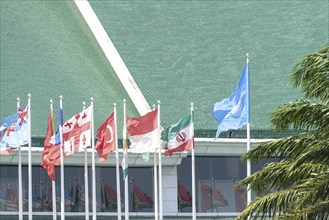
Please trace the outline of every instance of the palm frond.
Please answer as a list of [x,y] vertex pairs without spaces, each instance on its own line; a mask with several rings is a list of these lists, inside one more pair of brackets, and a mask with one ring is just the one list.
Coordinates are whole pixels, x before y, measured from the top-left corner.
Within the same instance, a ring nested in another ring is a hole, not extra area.
[[271,122],[275,127],[277,131],[283,131],[288,129],[299,130],[304,130],[311,131],[316,130],[320,131],[323,129],[327,129],[329,122],[329,107],[321,104],[316,103],[306,100],[297,100],[297,101],[280,106],[275,112],[271,114]]
[[296,188],[304,192],[303,196],[300,198],[296,204],[296,209],[301,209],[304,207],[310,206],[314,205],[318,203],[318,201],[324,201],[329,200],[329,171],[328,170],[318,173],[312,173],[312,177],[307,179],[303,181],[305,182],[296,187]]
[[297,210],[296,209],[291,211],[291,212],[279,217],[278,219],[281,220],[292,220],[296,219],[301,220],[315,220],[313,219],[321,220],[325,220],[329,219],[329,200],[327,200],[318,203],[312,206],[309,206],[309,207]]
[[306,97],[319,99],[324,102],[328,103],[329,97],[329,47],[325,47],[325,48],[316,53],[308,55],[294,67],[291,76],[293,80],[293,85],[296,87],[301,87],[304,92],[306,93]]
[[303,194],[299,190],[293,189],[288,189],[268,194],[263,197],[257,199],[250,203],[250,205],[245,209],[240,214],[235,220],[246,220],[251,217],[257,219],[261,219],[274,218],[278,216],[282,215],[291,209],[295,202]]
[[248,186],[257,193],[268,191],[271,189],[276,190],[286,189],[287,188],[303,182],[304,180],[313,176],[313,173],[319,173],[327,171],[329,169],[329,165],[325,164],[320,164],[306,163],[296,166],[294,161],[282,160],[283,161],[269,163],[260,170],[254,173],[250,176],[239,182],[236,187]]
[[329,165],[329,140],[316,140],[310,147],[306,148],[305,149],[296,159],[295,164],[296,162],[296,166],[299,166],[307,162],[318,163],[325,163]]
[[270,157],[275,157],[280,159],[285,158],[296,158],[304,151],[306,147],[313,144],[314,140],[309,138],[306,136],[292,136],[283,138],[264,143],[252,149],[240,157],[244,161],[250,160],[254,163],[258,163],[262,159]]

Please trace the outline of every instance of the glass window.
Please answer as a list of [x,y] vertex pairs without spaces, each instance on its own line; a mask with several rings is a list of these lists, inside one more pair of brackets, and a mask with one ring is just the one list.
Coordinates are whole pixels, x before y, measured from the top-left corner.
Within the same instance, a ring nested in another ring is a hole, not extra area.
[[[132,212],[153,212],[153,168],[149,167],[134,167],[129,169],[129,210]],[[84,166],[65,166],[64,173],[65,177],[64,181],[65,189],[65,212],[85,212],[85,191],[84,170]],[[116,169],[113,167],[96,167],[96,190],[97,212],[117,212],[116,176]],[[32,207],[34,212],[52,212],[52,183],[45,169],[39,166],[32,166],[32,183],[33,203]],[[5,165],[0,165],[0,211],[18,211],[18,175],[17,166]],[[23,209],[24,211],[28,211],[28,168],[25,164],[22,168]],[[55,167],[57,211],[60,211],[61,192],[60,187],[60,167]],[[88,170],[89,211],[92,212],[92,181],[91,168],[89,165]],[[124,209],[124,183],[122,180],[122,171],[120,168],[120,177],[121,205],[123,211]]]
[[[240,180],[246,177],[246,165],[240,162],[240,157],[196,157],[195,160],[197,209],[198,212],[239,212],[246,206],[246,191],[243,189],[235,189],[234,186],[235,182]],[[192,184],[191,183],[191,158],[189,157],[183,159],[181,165],[177,167],[179,189],[178,192],[178,207],[180,212],[191,212],[191,205],[188,204],[188,195],[191,195]]]

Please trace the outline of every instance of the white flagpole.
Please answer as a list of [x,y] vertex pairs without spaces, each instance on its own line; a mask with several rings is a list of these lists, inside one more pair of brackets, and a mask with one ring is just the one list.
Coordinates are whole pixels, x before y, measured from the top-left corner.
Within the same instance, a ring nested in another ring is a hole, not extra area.
[[[125,178],[125,220],[129,220],[129,194],[128,189],[129,185],[128,180],[128,174]],[[124,98],[123,103],[124,119],[124,135],[125,133],[127,128],[126,127],[126,101]],[[124,136],[124,140],[122,141],[126,141],[127,136],[125,134]],[[125,169],[128,169],[128,161],[126,161],[127,165],[127,168]],[[122,156],[125,157],[125,155]],[[127,148],[126,151],[128,150]],[[128,152],[123,152],[126,153]]]
[[28,94],[28,111],[29,129],[29,142],[28,147],[29,145],[28,160],[28,174],[29,180],[28,178],[29,184],[29,198],[28,213],[29,219],[32,219],[32,166],[31,149],[31,94]]
[[[195,156],[194,145],[194,141],[191,143],[193,143],[191,152],[192,154],[192,219],[195,220],[196,220],[196,201],[195,184]],[[191,103],[191,118],[193,121],[193,114],[194,108],[193,110],[194,105],[195,104]],[[193,139],[194,137],[194,120],[193,122]]]
[[117,210],[118,220],[121,220],[121,195],[120,182],[119,159],[118,144],[117,127],[117,118],[116,107],[116,103],[113,104],[114,108],[114,131],[116,139],[115,138],[116,150],[116,179],[117,197]]
[[[85,188],[85,219],[88,220],[89,220],[89,193],[88,176],[88,160],[87,149],[85,146],[84,151],[84,170]],[[83,112],[86,108],[86,104],[87,103],[83,102]]]
[[[63,147],[64,145],[63,140],[63,136],[62,125],[60,124],[59,123],[60,141],[60,153],[61,169],[60,167],[61,175],[61,220],[65,220],[65,202],[64,185],[64,162]],[[63,96],[60,96],[60,109],[63,110],[62,104]]]
[[[158,183],[157,179],[158,181],[157,166],[157,153],[155,148],[153,157],[154,159],[154,210],[155,220],[158,220]],[[155,106],[153,103],[153,110],[155,110]]]
[[93,103],[94,101],[92,97],[90,98],[91,102],[92,113],[91,124],[91,128],[92,136],[91,134],[92,148],[92,197],[93,203],[92,201],[93,215],[93,220],[96,220],[96,178],[95,161],[95,152],[94,135],[94,107]]
[[[53,216],[53,220],[56,220],[57,219],[56,200],[56,186],[55,181],[52,180],[52,204]],[[53,122],[53,101],[51,98],[50,103],[50,108],[52,119]],[[54,135],[54,134],[55,133],[51,134]]]
[[157,144],[158,148],[159,164],[159,215],[160,220],[163,220],[163,206],[162,188],[162,168],[161,153],[162,149],[160,145],[160,134],[161,136],[160,129],[160,101],[158,101],[158,131]]
[[[22,166],[21,151],[21,147],[19,147],[18,150],[18,185],[19,199],[18,203],[19,207],[19,220],[23,220],[23,211],[22,188]],[[17,111],[19,111],[20,105],[20,98],[17,98]]]
[[[247,151],[251,150],[250,149],[250,82],[249,65],[249,53],[247,53],[246,56],[246,61],[248,66],[247,73],[246,81],[247,85],[246,84],[247,90],[246,88],[247,94],[246,92],[247,100]],[[249,158],[247,161],[247,176],[248,178],[251,174],[251,164]],[[248,185],[247,198],[247,204],[248,206],[251,202],[251,191]]]

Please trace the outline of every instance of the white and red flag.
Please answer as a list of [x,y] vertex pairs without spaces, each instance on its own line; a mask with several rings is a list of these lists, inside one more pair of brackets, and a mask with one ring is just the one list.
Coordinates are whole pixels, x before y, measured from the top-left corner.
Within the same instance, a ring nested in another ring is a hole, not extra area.
[[131,141],[130,149],[132,153],[137,153],[154,152],[157,147],[158,141],[158,129],[157,131],[158,125],[158,110],[156,109],[142,116],[133,118],[127,118],[127,127],[129,135],[130,143]]
[[99,157],[99,162],[104,162],[107,160],[107,156],[112,152],[116,150],[116,133],[115,128],[114,111],[100,127],[97,131],[96,135],[98,139],[95,148],[98,153]]
[[92,110],[91,106],[78,114],[77,114],[63,124],[63,130],[62,128],[63,136],[63,140],[64,152],[65,156],[68,156],[78,151],[83,151],[85,147],[91,146],[91,118]]

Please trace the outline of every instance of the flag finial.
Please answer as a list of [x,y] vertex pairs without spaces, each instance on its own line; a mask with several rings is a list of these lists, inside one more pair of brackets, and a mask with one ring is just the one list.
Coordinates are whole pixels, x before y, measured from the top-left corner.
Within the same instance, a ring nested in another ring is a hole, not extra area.
[[61,95],[59,96],[60,100],[63,100],[63,96]]
[[159,106],[161,104],[160,100],[158,100],[157,103]]
[[90,100],[92,103],[94,101],[93,97],[91,97]]
[[29,92],[28,97],[29,98],[31,98],[31,94]]
[[53,104],[53,100],[51,98],[50,100],[50,104]]
[[118,105],[114,102],[113,105],[115,107]]
[[84,100],[82,104],[83,104],[84,107],[86,104],[86,102]]
[[126,99],[123,99],[123,103],[126,103]]
[[21,101],[20,100],[19,96],[18,98],[17,96],[17,102]]

